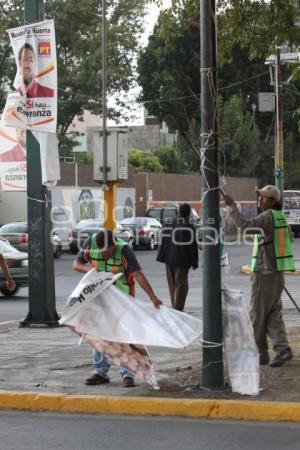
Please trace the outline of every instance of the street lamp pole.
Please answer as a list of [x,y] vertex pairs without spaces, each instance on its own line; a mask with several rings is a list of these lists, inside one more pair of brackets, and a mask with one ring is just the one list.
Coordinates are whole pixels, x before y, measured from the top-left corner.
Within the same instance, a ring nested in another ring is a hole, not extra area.
[[200,0],[201,78],[201,141],[202,155],[204,159],[203,170],[203,189],[204,195],[202,208],[204,229],[203,236],[203,340],[217,345],[213,346],[203,346],[202,386],[211,389],[219,389],[224,387],[223,360],[222,335],[222,310],[221,287],[220,244],[218,240],[220,235],[219,182],[218,165],[217,118],[216,31],[215,22],[216,18],[215,7],[215,0]]
[[278,188],[283,195],[284,185],[284,171],[283,148],[283,102],[282,79],[281,73],[280,54],[280,48],[277,47],[275,57],[275,88],[276,110],[276,136],[275,159],[275,183]]
[[[51,241],[52,230],[50,217],[51,205],[51,194],[47,188],[42,185],[40,147],[37,141],[31,132],[27,130],[26,135],[27,165],[27,183],[28,237],[29,279],[29,312],[24,320],[19,323],[21,327],[29,326],[32,324],[41,324],[51,326],[58,325],[58,316],[56,311],[55,302],[54,266],[53,257],[53,247]],[[24,4],[25,18],[25,24],[28,24],[43,20],[44,14],[44,5],[43,0],[25,0]]]

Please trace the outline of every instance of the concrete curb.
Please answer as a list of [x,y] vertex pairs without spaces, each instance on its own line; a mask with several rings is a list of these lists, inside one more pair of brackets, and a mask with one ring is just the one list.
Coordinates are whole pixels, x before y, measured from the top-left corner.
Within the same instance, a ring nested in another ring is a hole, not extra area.
[[[245,274],[246,275],[251,275],[252,273],[252,272],[249,265],[245,265],[241,267],[241,273]],[[283,273],[286,275],[292,276],[296,276],[300,275],[300,270],[297,270],[293,271],[287,271]]]
[[66,413],[76,413],[122,415],[179,416],[183,417],[221,419],[267,421],[281,421],[300,422],[300,403],[292,403],[219,400],[154,398],[134,397],[120,397],[86,396],[82,395],[72,396],[61,394],[42,394],[35,392],[0,391],[0,409],[7,409],[34,411],[42,411]]

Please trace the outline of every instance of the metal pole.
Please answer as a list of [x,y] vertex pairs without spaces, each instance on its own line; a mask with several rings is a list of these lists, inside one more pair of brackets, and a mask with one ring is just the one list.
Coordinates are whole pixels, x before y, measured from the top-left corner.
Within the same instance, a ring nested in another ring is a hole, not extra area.
[[224,387],[222,339],[222,312],[221,289],[220,247],[218,242],[220,222],[219,197],[218,152],[216,111],[217,107],[216,43],[215,8],[215,0],[200,0],[201,60],[201,148],[205,149],[203,171],[203,224],[204,228],[203,237],[203,340],[221,345],[213,347],[203,347],[202,386],[211,389],[219,389]]
[[275,58],[275,87],[276,109],[276,137],[275,160],[275,183],[278,188],[283,195],[284,185],[284,172],[283,149],[283,103],[282,82],[280,60],[280,48],[277,48]]
[[106,0],[102,0],[102,108],[103,130],[103,141],[102,139],[103,147],[103,190],[105,191],[107,188],[107,88],[106,83],[107,79],[106,60]]
[[105,228],[113,230],[116,225],[114,214],[116,202],[117,190],[117,182],[108,182],[108,178],[107,174],[109,170],[107,154],[108,151],[107,146],[107,59],[107,46],[106,23],[106,0],[102,0],[102,106],[103,128],[103,181],[102,188],[104,192],[104,197],[105,219],[104,224]]
[[[32,324],[40,324],[52,326],[57,325],[58,316],[56,311],[55,300],[54,266],[53,257],[53,247],[51,241],[52,230],[50,218],[51,204],[51,194],[46,187],[42,185],[40,148],[38,143],[30,131],[27,131],[26,136],[27,162],[27,178],[28,238],[29,274],[29,311],[25,319],[19,323],[21,327],[29,326]],[[25,10],[25,24],[28,24],[43,20],[44,14],[44,7],[43,0],[25,0],[24,4]]]

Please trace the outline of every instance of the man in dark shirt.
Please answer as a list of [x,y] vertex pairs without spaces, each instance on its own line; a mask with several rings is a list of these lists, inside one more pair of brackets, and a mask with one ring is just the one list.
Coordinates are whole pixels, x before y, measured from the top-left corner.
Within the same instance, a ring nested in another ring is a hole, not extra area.
[[[134,253],[127,244],[119,239],[115,238],[111,230],[102,230],[86,240],[78,253],[73,265],[74,270],[82,273],[86,273],[91,269],[90,264],[98,270],[115,273],[122,272],[123,275],[116,285],[123,291],[132,296],[135,296],[135,279],[141,287],[148,295],[154,306],[158,308],[162,303],[155,295],[151,286],[147,279],[141,270],[141,267],[136,258]],[[108,373],[110,365],[105,355],[93,349],[93,375],[86,380],[86,385],[94,385],[109,382]],[[123,387],[134,387],[134,374],[122,367],[120,372],[123,380]]]
[[189,222],[189,218],[191,213],[191,208],[189,204],[185,203],[180,205],[179,210],[179,217],[173,219],[171,224],[165,224],[162,230],[162,238],[156,261],[162,262],[166,264],[166,271],[169,290],[171,298],[172,307],[177,310],[182,311],[184,310],[185,303],[188,292],[188,273],[191,267],[195,270],[198,266],[198,248],[196,240],[196,233],[194,225]]

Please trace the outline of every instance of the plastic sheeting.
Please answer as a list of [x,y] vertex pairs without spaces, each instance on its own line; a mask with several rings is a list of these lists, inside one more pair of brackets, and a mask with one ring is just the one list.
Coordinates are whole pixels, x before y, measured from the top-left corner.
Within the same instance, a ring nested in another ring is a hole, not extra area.
[[223,291],[224,308],[223,309],[223,335],[224,345],[232,391],[237,393],[250,395],[254,396],[259,394],[259,380],[260,376],[259,353],[257,349],[253,332],[252,326],[245,303],[243,299],[242,292],[237,290],[230,290],[226,288]]
[[93,269],[84,276],[72,293],[62,313],[60,323],[70,326],[75,332],[83,336],[85,340],[97,350],[103,352],[110,360],[123,367],[127,368],[157,388],[153,367],[145,346],[156,346],[176,348],[183,348],[192,343],[202,332],[202,321],[187,314],[169,308],[163,305],[156,309],[150,301],[146,302],[129,296],[113,285],[120,274],[114,275]]

